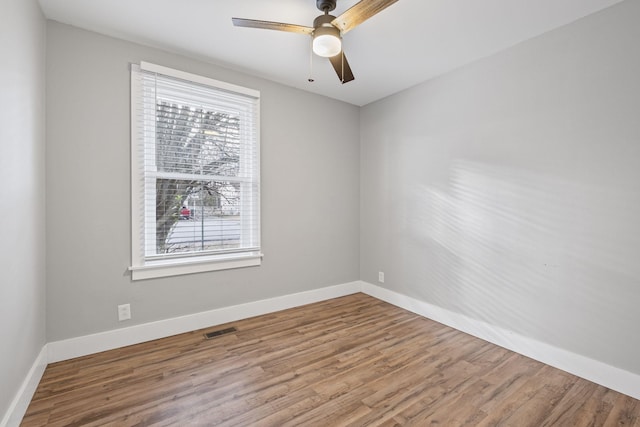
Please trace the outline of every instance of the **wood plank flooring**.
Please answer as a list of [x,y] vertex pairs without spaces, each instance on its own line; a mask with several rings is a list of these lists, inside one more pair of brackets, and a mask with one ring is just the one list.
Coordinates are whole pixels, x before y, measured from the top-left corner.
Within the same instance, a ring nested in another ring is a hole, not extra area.
[[[640,401],[548,366],[362,294],[340,298],[49,365],[23,420],[22,426],[170,426],[209,425],[222,426],[537,426],[640,426]],[[235,327],[237,331],[205,341],[203,332]]]

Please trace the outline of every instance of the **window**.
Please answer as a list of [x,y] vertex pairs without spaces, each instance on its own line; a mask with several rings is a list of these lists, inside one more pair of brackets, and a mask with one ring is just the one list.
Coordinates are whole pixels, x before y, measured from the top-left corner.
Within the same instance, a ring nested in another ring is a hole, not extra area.
[[259,265],[261,261],[260,245],[259,162],[259,92],[144,62],[139,65],[132,65],[131,87],[132,117],[132,270],[133,280]]

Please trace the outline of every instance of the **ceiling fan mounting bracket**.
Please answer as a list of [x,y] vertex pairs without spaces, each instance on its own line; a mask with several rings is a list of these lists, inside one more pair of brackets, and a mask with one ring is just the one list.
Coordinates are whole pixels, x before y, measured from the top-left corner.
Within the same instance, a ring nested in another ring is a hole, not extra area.
[[327,13],[334,10],[336,7],[336,0],[316,0],[316,4],[318,9],[323,12]]

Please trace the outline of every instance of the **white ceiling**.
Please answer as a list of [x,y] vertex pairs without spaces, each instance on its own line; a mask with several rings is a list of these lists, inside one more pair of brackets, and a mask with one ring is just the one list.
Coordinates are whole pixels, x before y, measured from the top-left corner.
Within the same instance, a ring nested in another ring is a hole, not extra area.
[[[344,85],[340,83],[328,60],[315,56],[313,60],[313,83],[309,83],[310,37],[294,33],[234,27],[231,22],[232,17],[267,20],[311,26],[314,18],[320,14],[312,0],[39,0],[47,18],[100,33],[176,52],[361,106],[402,90],[617,3],[622,0],[400,0],[344,36],[345,51],[356,79]],[[331,14],[338,16],[358,0],[338,0],[338,6]]]

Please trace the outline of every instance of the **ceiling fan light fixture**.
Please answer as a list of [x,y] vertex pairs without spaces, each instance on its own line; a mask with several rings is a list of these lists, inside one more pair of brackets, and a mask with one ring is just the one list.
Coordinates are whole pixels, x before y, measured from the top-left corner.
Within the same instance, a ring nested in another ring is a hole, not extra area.
[[313,41],[313,52],[317,55],[323,57],[332,57],[337,55],[341,52],[342,46],[341,40],[338,36],[330,34],[321,34],[319,35],[315,35]]
[[338,55],[342,49],[341,35],[340,30],[330,23],[336,18],[331,15],[326,14],[317,17],[314,21],[313,44],[313,52],[317,55],[323,57],[332,57]]

